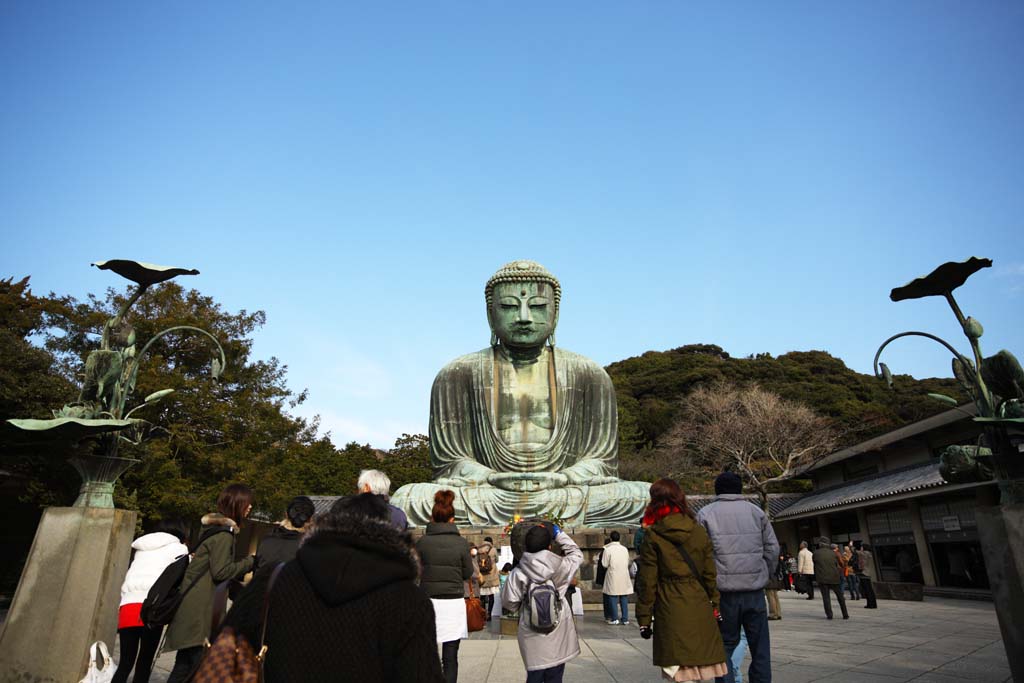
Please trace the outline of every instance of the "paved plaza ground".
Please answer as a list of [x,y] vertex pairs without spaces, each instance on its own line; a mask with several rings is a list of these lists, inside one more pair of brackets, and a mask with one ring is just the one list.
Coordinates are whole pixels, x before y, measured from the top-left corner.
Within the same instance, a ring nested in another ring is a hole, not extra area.
[[[864,610],[862,601],[849,603],[851,619],[825,620],[821,600],[808,601],[794,593],[781,593],[784,619],[771,623],[773,679],[776,683],[803,683],[814,681],[865,683],[893,683],[912,680],[923,683],[942,683],[965,680],[1003,682],[1011,679],[992,603],[927,597],[924,603],[880,601],[878,610]],[[565,680],[592,683],[630,682],[643,683],[661,681],[658,671],[651,665],[651,642],[640,638],[636,626],[606,626],[599,612],[589,612],[577,621],[582,643],[582,655],[567,666]],[[476,633],[460,647],[460,681],[476,683],[520,683],[526,679],[515,638],[498,636],[496,620],[489,631]],[[173,653],[159,658],[152,682],[164,683],[173,660]]]

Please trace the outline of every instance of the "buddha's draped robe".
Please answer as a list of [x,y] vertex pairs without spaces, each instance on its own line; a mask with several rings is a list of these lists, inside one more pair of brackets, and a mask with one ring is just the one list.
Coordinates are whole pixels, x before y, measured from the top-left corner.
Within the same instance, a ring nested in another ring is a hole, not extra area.
[[[477,526],[504,526],[516,515],[557,517],[575,525],[595,527],[638,523],[649,498],[649,483],[618,480],[617,410],[614,388],[606,372],[594,362],[570,351],[550,349],[555,365],[554,426],[550,441],[538,450],[518,451],[506,445],[497,433],[494,411],[494,374],[496,359],[496,350],[489,348],[453,360],[437,375],[432,388],[430,408],[430,452],[435,482],[405,485],[394,494],[391,503],[405,510],[411,523],[422,526],[429,521],[435,492],[445,489],[455,490],[456,521]],[[487,484],[490,472],[560,472],[570,477],[569,486],[526,492],[504,490]],[[603,480],[600,484],[576,483]]]

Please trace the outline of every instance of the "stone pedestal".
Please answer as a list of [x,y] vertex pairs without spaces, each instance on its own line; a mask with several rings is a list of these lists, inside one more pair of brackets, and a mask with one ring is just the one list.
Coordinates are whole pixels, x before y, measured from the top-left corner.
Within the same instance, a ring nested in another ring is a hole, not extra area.
[[500,634],[506,636],[517,636],[519,624],[519,616],[502,616],[500,620]]
[[998,617],[1003,642],[1014,681],[1024,681],[1024,621],[1021,617],[1024,613],[1024,504],[1008,505],[977,508],[975,513],[988,576]]
[[89,645],[96,640],[103,640],[113,649],[121,586],[128,567],[137,514],[133,511],[80,507],[45,509],[10,609],[0,633],[0,683],[77,683],[85,672]]

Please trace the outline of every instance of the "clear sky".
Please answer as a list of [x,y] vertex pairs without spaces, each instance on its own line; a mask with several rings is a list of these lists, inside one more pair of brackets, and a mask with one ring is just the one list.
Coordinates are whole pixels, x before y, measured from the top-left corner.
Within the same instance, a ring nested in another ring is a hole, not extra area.
[[[401,432],[426,431],[429,384],[442,364],[489,341],[481,289],[491,273],[510,259],[535,258],[561,277],[564,293],[558,343],[603,363],[690,343],[717,343],[733,355],[823,348],[865,373],[880,341],[904,328],[928,330],[967,348],[950,312],[939,299],[890,303],[888,291],[946,261],[984,255],[996,263],[960,289],[961,306],[985,324],[984,349],[1024,350],[1024,2],[773,3],[621,2],[240,3],[38,2],[0,2],[0,277],[32,275],[35,291],[84,295],[124,281],[88,266],[94,260],[125,258],[198,268],[202,275],[182,280],[233,309],[266,309],[269,322],[257,335],[256,352],[288,363],[292,387],[311,390],[302,415],[320,414],[335,439],[389,447]],[[950,359],[938,345],[907,341],[887,356],[895,372],[948,377]]]

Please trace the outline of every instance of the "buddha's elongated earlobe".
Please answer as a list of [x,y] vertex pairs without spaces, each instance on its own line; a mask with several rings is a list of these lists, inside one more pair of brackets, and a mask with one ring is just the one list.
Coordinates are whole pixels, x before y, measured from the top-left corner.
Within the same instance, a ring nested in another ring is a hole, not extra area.
[[493,331],[491,332],[490,345],[493,347],[498,345],[499,341],[497,336],[495,332]]

